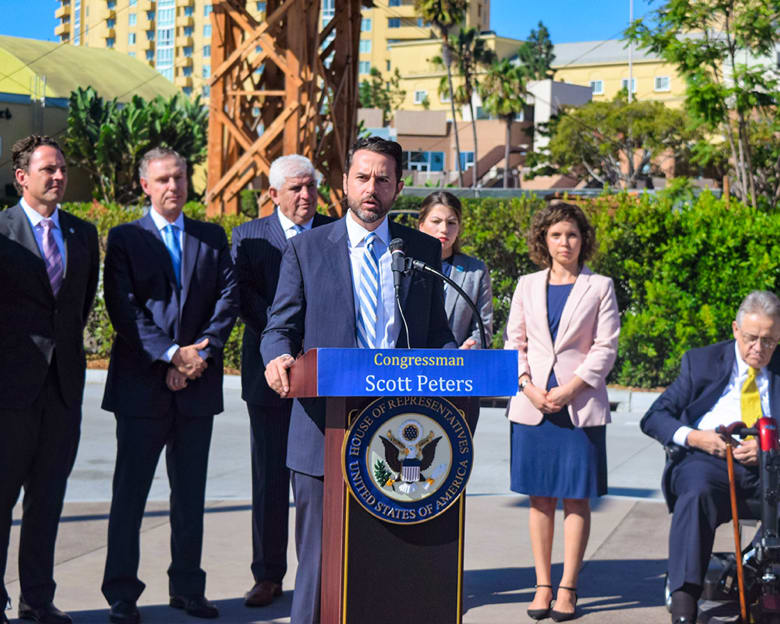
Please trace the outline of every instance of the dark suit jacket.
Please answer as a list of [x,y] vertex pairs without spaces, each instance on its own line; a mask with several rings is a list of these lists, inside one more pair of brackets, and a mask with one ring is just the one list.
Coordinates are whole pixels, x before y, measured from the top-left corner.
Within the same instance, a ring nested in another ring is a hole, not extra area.
[[[224,346],[230,334],[238,309],[238,293],[225,231],[217,225],[184,218],[184,236],[180,293],[177,287],[170,256],[151,217],[147,215],[138,220],[112,228],[109,232],[104,271],[104,287],[107,310],[117,333],[112,350],[102,407],[121,415],[145,417],[161,416],[167,413],[174,401],[179,412],[194,417],[210,416],[223,411],[222,380]],[[200,379],[189,381],[187,388],[174,393],[167,389],[165,378],[168,365],[161,358],[173,344],[184,346],[199,342],[208,337],[208,367]]]
[[[728,383],[735,361],[735,340],[730,340],[688,351],[682,357],[680,375],[652,405],[641,421],[640,426],[643,432],[659,441],[664,447],[673,444],[673,434],[682,425],[694,427],[696,422],[715,405]],[[780,417],[780,350],[776,350],[768,366],[770,410],[773,416]],[[672,458],[667,460],[662,481],[662,487],[669,509],[673,510],[675,499],[669,489],[670,469],[674,462]],[[733,421],[741,420],[737,413]]]
[[[281,406],[290,399],[281,399],[278,394],[269,388],[264,375],[264,367],[260,352],[260,339],[267,323],[269,309],[276,293],[282,254],[287,244],[287,239],[275,211],[271,216],[246,222],[234,229],[232,235],[232,253],[240,296],[240,316],[246,325],[243,338],[241,371],[242,398],[249,403],[266,406]],[[315,213],[312,228],[334,221],[332,217]]]
[[61,210],[58,215],[66,249],[64,278],[57,296],[53,294],[45,266],[29,222],[19,204],[0,213],[0,379],[4,380],[2,401],[5,408],[22,409],[29,407],[37,397],[43,385],[54,353],[63,401],[69,408],[82,402],[85,373],[85,356],[83,346],[83,332],[96,292],[99,269],[99,255],[97,231],[93,225]]
[[[461,253],[453,255],[451,259],[453,266],[450,278],[467,293],[479,311],[485,327],[487,346],[490,347],[493,333],[493,305],[490,272],[482,261]],[[476,348],[481,348],[481,342],[479,326],[471,308],[454,288],[448,288],[445,297],[445,309],[450,327],[457,343],[461,344],[470,337],[476,341]]]
[[[261,350],[265,364],[284,353],[295,355],[319,347],[357,348],[356,320],[346,224],[343,218],[291,239],[284,253],[280,270],[279,283],[266,330],[262,335]],[[444,313],[442,285],[429,275],[416,272],[403,278],[401,285],[401,302],[409,329],[409,344],[415,348],[456,347]],[[315,476],[324,475],[324,440],[325,402],[321,399],[296,399],[293,404],[287,453],[287,464],[292,470]],[[390,221],[390,237],[404,239],[406,254],[441,270],[440,244],[427,235]],[[405,331],[401,330],[396,346],[407,347]]]

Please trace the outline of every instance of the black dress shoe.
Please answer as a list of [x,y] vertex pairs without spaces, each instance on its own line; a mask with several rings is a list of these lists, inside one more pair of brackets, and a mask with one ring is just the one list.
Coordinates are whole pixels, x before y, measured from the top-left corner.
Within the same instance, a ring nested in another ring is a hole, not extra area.
[[56,608],[54,604],[50,602],[48,604],[38,607],[33,607],[27,604],[20,598],[19,603],[18,614],[20,619],[30,620],[43,624],[72,624],[72,620],[70,616]]
[[[552,601],[552,597],[548,603],[546,608],[534,609],[528,608],[526,612],[529,617],[535,620],[539,620],[546,619],[550,614]],[[535,588],[543,587],[552,589],[552,586],[548,584],[536,584]]]
[[575,619],[577,616],[576,606],[578,597],[575,587],[569,587],[560,585],[558,590],[563,589],[572,592],[574,595],[574,606],[575,610],[571,612],[563,612],[552,609],[550,612],[551,619],[556,622],[562,622]]
[[135,603],[127,601],[117,601],[111,605],[109,616],[109,621],[115,624],[138,624],[140,621],[140,614]]
[[169,605],[174,608],[182,609],[188,614],[194,617],[209,619],[217,618],[220,615],[218,609],[203,596],[191,598],[180,596],[170,596]]

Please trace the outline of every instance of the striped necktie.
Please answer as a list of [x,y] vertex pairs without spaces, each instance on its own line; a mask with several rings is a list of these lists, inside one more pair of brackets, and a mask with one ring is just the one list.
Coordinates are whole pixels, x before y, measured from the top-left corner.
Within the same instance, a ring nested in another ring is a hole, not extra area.
[[58,295],[63,279],[63,262],[59,247],[56,242],[52,232],[52,228],[56,227],[51,218],[43,218],[40,223],[43,229],[42,244],[44,257],[48,276],[54,295]]
[[756,381],[756,377],[759,370],[750,366],[748,369],[747,378],[742,387],[741,394],[741,420],[749,427],[753,427],[762,414],[760,397]]
[[172,224],[168,224],[163,229],[163,238],[172,262],[174,274],[179,288],[181,287],[181,250],[178,233],[178,227]]
[[358,294],[359,306],[357,322],[357,340],[359,348],[375,348],[377,343],[376,332],[377,312],[380,292],[379,279],[379,265],[375,250],[376,234],[372,232],[365,239],[366,244],[363,256]]

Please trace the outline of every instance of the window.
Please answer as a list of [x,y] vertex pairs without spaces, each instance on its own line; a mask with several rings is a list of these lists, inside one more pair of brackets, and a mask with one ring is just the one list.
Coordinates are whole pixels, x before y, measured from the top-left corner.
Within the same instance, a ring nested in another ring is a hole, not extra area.
[[450,103],[451,101],[450,97],[448,92],[440,92],[439,97],[440,102],[443,103]]
[[654,84],[654,91],[670,91],[670,77],[666,76],[659,76],[655,77]]
[[155,11],[151,10],[153,11],[147,11],[146,13],[146,17],[148,21],[154,21],[155,17]]
[[401,6],[401,1],[399,0],[389,0],[388,6],[391,7],[397,7]]
[[107,0],[107,8],[112,10],[116,8],[116,0]]
[[370,62],[366,61],[359,61],[359,63],[358,70],[359,74],[369,74],[370,72]]
[[193,53],[193,47],[191,46],[186,46],[182,48],[182,52],[185,57],[191,57]]
[[[632,77],[631,82],[631,93],[636,93],[636,79]],[[621,89],[623,89],[627,90],[628,86],[628,79],[622,79],[621,82]]]
[[169,67],[167,68],[159,68],[158,70],[160,74],[170,81],[173,81],[173,67]]
[[203,28],[203,35],[204,37],[208,37],[210,38],[212,34],[212,28],[211,24],[205,24]]
[[157,44],[160,46],[173,46],[174,28],[160,28],[157,32]]
[[136,53],[134,52],[129,52],[127,53],[129,57],[136,58]]
[[468,152],[460,151],[460,160],[461,168],[464,172],[466,170],[474,164],[474,151],[466,151]]
[[361,31],[364,32],[369,32],[373,29],[372,28],[371,18],[363,18],[361,21]]
[[188,77],[192,76],[193,70],[191,66],[187,66],[182,68],[182,76],[187,77]]
[[137,25],[137,14],[135,13],[130,13],[128,16],[128,24],[131,28],[132,27]]
[[207,45],[203,46],[203,56],[206,57],[210,57],[210,45]]
[[136,43],[136,32],[132,32],[128,34],[128,45],[135,45]]
[[386,70],[389,71],[391,70],[391,61],[387,60],[386,63]]
[[209,5],[204,5],[204,17],[207,17],[212,13],[213,9],[212,5],[208,4]]
[[401,25],[401,19],[397,17],[391,17],[393,18],[388,18],[388,28],[399,28]]
[[365,39],[361,39],[359,43],[359,52],[362,53],[370,53],[371,51],[371,40]]
[[148,61],[152,61],[154,57],[154,52],[151,50],[147,50],[146,53],[146,60]]
[[444,170],[444,152],[438,151],[404,151],[402,155],[402,169],[426,172],[440,172]]
[[182,90],[183,93],[188,96],[191,96],[192,92],[192,87],[183,87]]
[[113,48],[115,43],[115,39],[113,38],[106,38],[106,47],[109,48]]
[[423,102],[427,97],[427,91],[425,90],[415,90],[414,95],[414,103],[417,104],[422,104]]
[[256,10],[259,12],[265,12],[266,8],[266,2],[264,1],[257,1],[256,4]]
[[592,95],[599,95],[604,93],[603,82],[602,80],[593,80],[595,81],[590,81],[590,85],[592,90]]
[[418,17],[417,20],[417,26],[422,28],[423,27],[430,27],[430,22]]
[[137,0],[129,0],[129,5],[130,7],[138,5],[137,4]]
[[145,30],[147,40],[149,41],[153,41],[155,37],[155,31],[153,30],[147,30],[146,32]]
[[106,26],[110,29],[111,29],[115,28],[116,24],[115,19],[107,19],[106,22]]
[[202,88],[202,95],[205,97],[209,97],[210,93],[210,86],[208,85],[204,85]]
[[156,57],[158,65],[164,65],[171,64],[173,60],[173,49],[169,47],[170,48],[162,48],[157,50],[157,57]]
[[192,6],[186,6],[184,9],[184,14],[186,17],[190,17],[194,16],[194,7]]
[[202,68],[202,77],[206,79],[210,78],[211,74],[211,66],[209,65],[204,65]]
[[186,36],[192,36],[194,31],[194,28],[192,27],[184,27],[183,30],[183,34]]

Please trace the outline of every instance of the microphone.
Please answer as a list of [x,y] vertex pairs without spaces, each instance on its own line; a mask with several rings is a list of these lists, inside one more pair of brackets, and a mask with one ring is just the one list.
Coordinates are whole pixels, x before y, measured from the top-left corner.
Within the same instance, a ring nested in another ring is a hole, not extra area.
[[394,288],[397,296],[400,290],[401,279],[402,275],[406,273],[407,267],[406,256],[404,252],[404,241],[400,238],[393,238],[390,242],[388,247],[391,253],[391,268],[393,275]]

